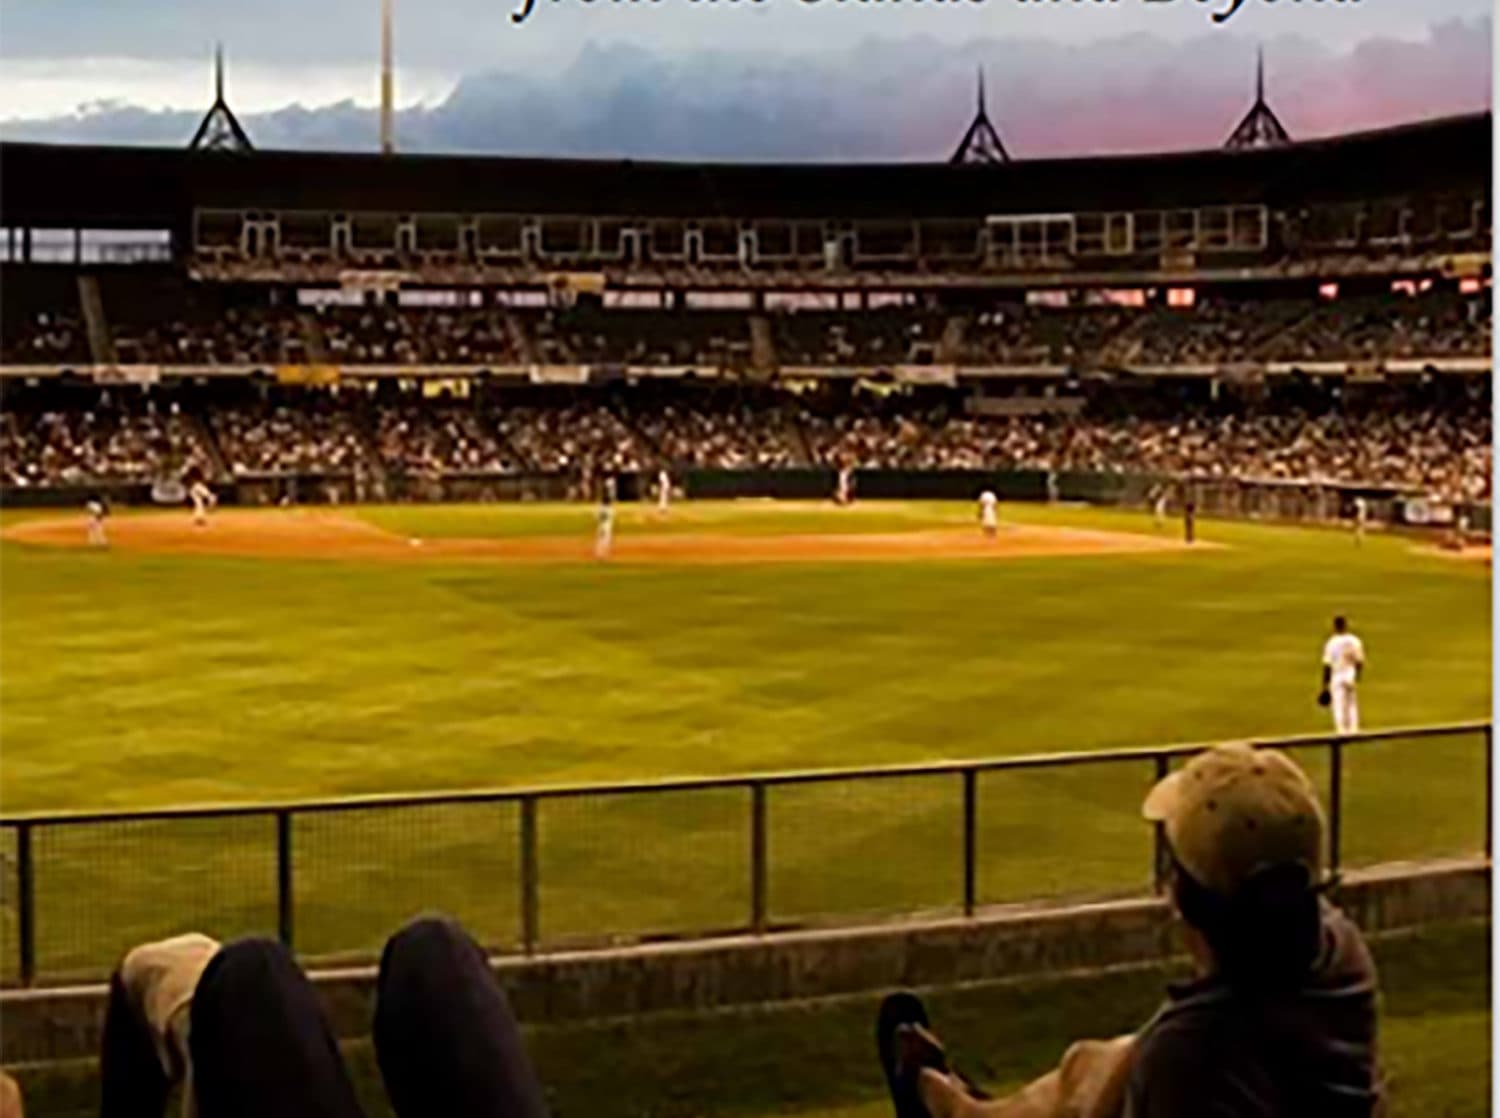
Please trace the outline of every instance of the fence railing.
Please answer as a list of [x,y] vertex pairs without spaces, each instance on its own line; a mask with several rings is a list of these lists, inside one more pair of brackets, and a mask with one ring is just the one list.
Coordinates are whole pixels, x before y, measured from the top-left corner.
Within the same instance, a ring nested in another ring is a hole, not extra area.
[[[1162,885],[1165,850],[1162,837],[1138,819],[1143,790],[1206,745],[1193,744],[952,762],[595,785],[372,796],[240,806],[18,814],[0,817],[5,867],[2,979],[11,986],[99,977],[135,942],[192,929],[217,935],[274,934],[306,957],[350,960],[367,957],[395,922],[426,908],[452,910],[493,950],[525,952],[651,939],[765,933],[783,928],[942,912],[971,916],[985,904],[1068,895],[1138,895]],[[1335,874],[1346,864],[1350,751],[1380,762],[1359,775],[1358,813],[1368,862],[1490,852],[1492,725],[1472,722],[1333,737],[1322,735],[1258,740],[1256,746],[1293,751],[1323,789],[1328,819],[1328,869]],[[1421,762],[1416,773],[1401,772],[1397,758]]]

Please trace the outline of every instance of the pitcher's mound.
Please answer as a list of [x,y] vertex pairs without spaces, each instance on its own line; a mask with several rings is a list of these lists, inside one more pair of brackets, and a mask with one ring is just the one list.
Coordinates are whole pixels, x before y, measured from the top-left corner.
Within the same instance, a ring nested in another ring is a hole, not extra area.
[[[458,561],[595,562],[592,536],[479,539],[418,539],[392,534],[346,512],[300,510],[226,510],[216,513],[206,527],[197,527],[185,513],[158,513],[117,517],[108,523],[109,548],[124,552],[266,558],[357,559],[411,562]],[[992,538],[970,528],[889,533],[756,536],[703,533],[657,534],[616,534],[610,561],[628,563],[726,563],[972,559],[1140,553],[1214,549],[1212,544],[1190,545],[1165,537],[1069,528],[1011,525]],[[84,517],[27,520],[3,530],[4,539],[33,545],[78,548],[87,547]]]

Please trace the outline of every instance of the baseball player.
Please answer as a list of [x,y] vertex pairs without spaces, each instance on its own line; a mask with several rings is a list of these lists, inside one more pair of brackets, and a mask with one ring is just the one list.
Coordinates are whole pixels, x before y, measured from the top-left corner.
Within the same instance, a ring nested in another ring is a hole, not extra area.
[[1368,506],[1364,497],[1356,496],[1353,501],[1353,529],[1356,546],[1362,546],[1365,534],[1368,512]]
[[994,537],[998,531],[998,498],[992,490],[986,490],[979,496],[979,507],[982,530],[987,537]]
[[840,467],[838,472],[835,497],[835,501],[838,505],[845,506],[851,504],[853,499],[853,471],[848,465]]
[[614,501],[615,495],[615,485],[613,479],[606,479],[601,490],[601,500],[596,515],[596,530],[595,557],[601,561],[609,558],[612,548],[615,513]]
[[1187,490],[1184,497],[1183,508],[1183,521],[1184,541],[1189,545],[1195,544],[1196,535],[1196,499],[1194,494],[1191,490]]
[[193,520],[195,525],[201,528],[206,526],[209,511],[217,505],[217,498],[213,491],[200,477],[193,481],[189,489],[189,496],[193,509]]
[[105,527],[105,522],[108,516],[108,507],[100,496],[93,496],[86,502],[88,543],[94,547],[108,547],[108,542]]
[[672,495],[671,488],[671,477],[664,467],[658,470],[657,479],[657,511],[664,516],[669,510]]
[[1159,530],[1165,527],[1168,510],[1168,492],[1166,486],[1158,486],[1153,491],[1153,499],[1152,503],[1154,522],[1155,527]]
[[1320,706],[1331,706],[1336,733],[1341,735],[1359,732],[1359,715],[1357,699],[1357,685],[1362,676],[1365,659],[1363,642],[1349,631],[1346,619],[1341,615],[1333,620],[1333,634],[1325,644],[1323,653],[1322,684],[1318,699]]
[[1048,469],[1046,476],[1046,490],[1047,502],[1050,504],[1057,504],[1060,499],[1059,479],[1056,471],[1052,469]]

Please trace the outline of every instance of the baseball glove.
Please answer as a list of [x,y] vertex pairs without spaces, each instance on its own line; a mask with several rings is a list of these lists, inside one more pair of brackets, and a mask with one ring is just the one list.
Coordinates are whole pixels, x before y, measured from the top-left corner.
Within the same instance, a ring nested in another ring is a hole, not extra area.
[[1323,689],[1318,693],[1317,702],[1320,707],[1328,707],[1331,702],[1331,697],[1330,693],[1327,689]]

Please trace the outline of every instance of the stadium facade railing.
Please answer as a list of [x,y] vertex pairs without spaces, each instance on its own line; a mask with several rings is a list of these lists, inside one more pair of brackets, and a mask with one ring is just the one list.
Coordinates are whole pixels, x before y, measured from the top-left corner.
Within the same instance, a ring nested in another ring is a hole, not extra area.
[[[440,907],[461,917],[495,952],[533,954],[672,939],[699,939],[945,914],[969,916],[997,904],[1138,896],[1162,888],[1166,852],[1161,832],[1141,825],[1139,807],[1145,788],[1207,745],[1189,744],[952,762],[608,784],[395,795],[153,810],[14,814],[0,817],[0,855],[5,867],[0,979],[10,987],[97,980],[134,943],[192,929],[225,938],[254,933],[275,935],[307,959],[330,965],[367,961],[391,926],[417,912]],[[1491,855],[1493,733],[1488,721],[1333,735],[1282,737],[1252,743],[1291,752],[1321,787],[1328,815],[1327,873],[1354,867]],[[1416,812],[1406,790],[1419,784],[1432,810]]]

